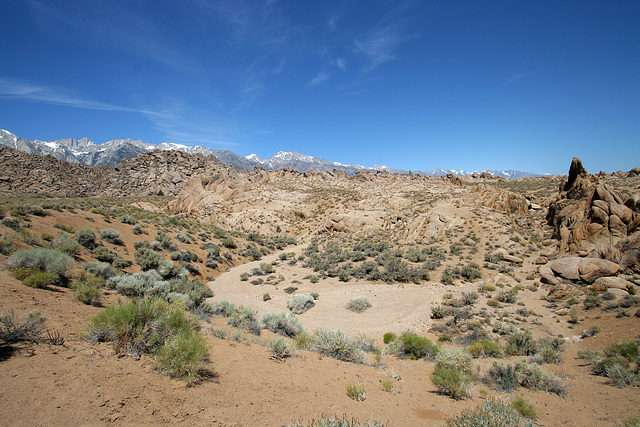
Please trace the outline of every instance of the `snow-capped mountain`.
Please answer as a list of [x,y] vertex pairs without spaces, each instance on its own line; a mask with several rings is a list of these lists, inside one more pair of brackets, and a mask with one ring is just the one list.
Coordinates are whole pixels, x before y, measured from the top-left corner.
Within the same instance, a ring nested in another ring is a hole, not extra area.
[[[0,146],[12,148],[32,154],[45,155],[52,155],[60,160],[96,166],[103,165],[114,167],[124,159],[131,158],[152,150],[176,150],[192,154],[198,153],[207,156],[215,156],[224,164],[228,166],[234,166],[240,169],[252,169],[256,167],[277,170],[289,168],[303,172],[340,170],[352,175],[360,170],[383,171],[391,173],[408,173],[408,171],[378,164],[368,167],[355,164],[343,164],[303,154],[296,151],[288,152],[280,151],[270,158],[264,160],[255,154],[244,157],[238,155],[228,150],[213,150],[200,146],[189,146],[173,143],[149,144],[140,140],[124,139],[116,139],[103,143],[97,144],[86,138],[78,139],[63,139],[55,141],[31,141],[20,138],[8,131],[0,129]],[[449,174],[454,174],[460,176],[470,175],[474,173],[461,170],[451,170],[436,169],[428,171],[412,171],[417,174],[435,176],[443,176]],[[504,171],[488,170],[493,176],[501,176],[514,179],[529,176],[543,176],[539,174],[509,170]]]

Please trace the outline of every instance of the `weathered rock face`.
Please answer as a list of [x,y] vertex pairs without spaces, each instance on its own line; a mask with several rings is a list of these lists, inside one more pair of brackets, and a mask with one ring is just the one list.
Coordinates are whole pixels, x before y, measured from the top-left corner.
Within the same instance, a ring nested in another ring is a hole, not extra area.
[[192,155],[175,151],[156,151],[144,154],[131,159],[126,159],[113,169],[106,166],[97,167],[65,162],[58,160],[52,156],[33,155],[7,148],[0,148],[0,167],[3,172],[0,178],[0,194],[5,195],[34,194],[47,194],[60,197],[91,196],[151,195],[161,192],[166,195],[176,195],[193,175],[212,174],[216,171],[225,168],[215,157],[210,156],[206,157],[200,154]]
[[637,231],[640,223],[640,209],[636,209],[637,205],[635,195],[626,200],[610,185],[600,181],[599,177],[587,175],[579,159],[573,158],[568,178],[555,200],[551,202],[547,216],[548,225],[554,227],[554,237],[560,240],[560,252],[574,252],[580,250],[592,251],[599,246],[599,253],[595,256],[615,261],[619,257],[614,248],[615,244]]
[[[558,283],[558,278],[574,281],[581,281],[591,283],[602,277],[613,276],[621,270],[621,266],[613,262],[602,259],[593,258],[565,257],[550,262],[546,265],[540,267],[539,272],[543,278],[548,283],[554,284]],[[549,274],[552,273],[553,277]]]
[[492,208],[505,213],[516,213],[523,214],[527,213],[531,206],[531,204],[524,195],[512,192],[484,184],[480,184],[475,187],[472,197],[473,201],[478,205]]

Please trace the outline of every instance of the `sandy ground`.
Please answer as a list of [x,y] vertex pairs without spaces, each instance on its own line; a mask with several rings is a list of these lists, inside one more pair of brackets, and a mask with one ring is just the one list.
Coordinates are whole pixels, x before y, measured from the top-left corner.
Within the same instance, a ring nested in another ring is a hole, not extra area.
[[[78,337],[90,317],[101,309],[76,302],[68,289],[39,290],[25,287],[5,271],[0,271],[0,311],[15,310],[17,315],[36,308],[47,313],[46,326],[66,336],[64,347],[45,344],[6,346],[0,349],[0,419],[3,425],[29,426],[70,425],[149,425],[168,424],[238,426],[280,426],[298,419],[306,423],[322,414],[354,417],[360,421],[376,419],[392,426],[444,426],[446,419],[480,403],[487,397],[510,399],[521,394],[535,405],[539,413],[538,424],[549,426],[615,426],[626,415],[640,415],[640,392],[633,388],[620,389],[606,384],[606,378],[591,375],[586,362],[575,357],[579,348],[599,348],[622,339],[633,339],[640,330],[639,320],[634,316],[616,319],[614,313],[580,312],[581,323],[575,327],[545,308],[546,302],[541,299],[547,290],[521,291],[523,306],[540,314],[525,324],[538,337],[561,334],[571,338],[595,323],[603,328],[596,337],[579,341],[571,339],[564,354],[563,364],[542,366],[562,376],[569,389],[568,398],[520,388],[515,394],[500,394],[477,382],[472,387],[473,399],[457,402],[438,393],[429,376],[434,370],[433,362],[415,361],[385,355],[380,366],[349,364],[302,351],[284,362],[272,360],[267,344],[275,336],[266,330],[259,337],[228,327],[222,318],[212,318],[212,324],[202,324],[210,346],[210,358],[217,373],[216,378],[193,387],[154,372],[152,360],[116,356],[107,344],[88,344]],[[275,274],[282,274],[286,279],[277,285],[254,286],[238,277],[262,263],[277,260],[278,251],[260,261],[231,268],[209,283],[215,294],[211,301],[226,300],[252,308],[260,314],[266,311],[285,311],[288,296],[283,290],[288,286],[298,286],[297,294],[317,292],[320,296],[315,307],[297,318],[307,328],[340,328],[350,333],[361,333],[381,341],[383,332],[413,329],[435,338],[426,331],[432,323],[430,307],[448,291],[459,297],[462,291],[477,290],[480,283],[445,286],[438,283],[391,285],[352,281],[346,284],[330,278],[315,284],[304,278],[313,271],[278,261]],[[71,222],[77,229],[89,226],[94,229],[112,227],[122,231],[129,253],[120,250],[121,255],[132,259],[134,241],[151,239],[154,234],[136,236],[124,224],[86,220],[93,215],[82,211],[76,215],[56,212],[53,216],[33,219],[32,230],[57,234],[52,224],[59,221]],[[361,295],[368,296],[373,307],[360,315],[343,308],[347,299]],[[348,398],[345,387],[350,383],[360,383],[366,386],[366,400],[359,403]],[[382,392],[379,381],[386,377],[383,368],[392,369],[398,377],[392,392]],[[524,267],[515,274],[526,288],[534,280],[526,280],[536,253],[525,258]],[[217,339],[208,331],[221,327],[229,332],[226,340]],[[115,304],[121,297],[109,293],[104,304]],[[478,230],[479,238],[488,239],[493,229]],[[475,364],[483,370],[493,360],[475,360]],[[484,276],[482,282],[493,282],[496,272]],[[264,292],[271,293],[272,301],[261,301]],[[487,296],[481,295],[478,306],[484,305]],[[300,251],[305,245],[284,251]],[[3,266],[7,257],[0,257]],[[502,360],[513,362],[517,357]]]

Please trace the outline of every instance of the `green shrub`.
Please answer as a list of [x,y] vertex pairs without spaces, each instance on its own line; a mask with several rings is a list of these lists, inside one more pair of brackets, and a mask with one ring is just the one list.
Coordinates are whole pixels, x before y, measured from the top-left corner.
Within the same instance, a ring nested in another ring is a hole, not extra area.
[[143,271],[146,271],[157,268],[160,262],[163,258],[161,255],[149,248],[141,247],[134,252],[134,258],[136,263],[140,266]]
[[517,411],[502,400],[491,399],[484,402],[479,406],[475,408],[465,410],[459,415],[451,418],[447,420],[447,427],[523,427],[525,423],[523,418]]
[[507,337],[507,342],[506,353],[509,355],[529,355],[534,354],[536,350],[536,346],[534,341],[531,332],[527,331],[516,331]]
[[502,346],[497,342],[487,339],[482,339],[475,342],[467,348],[470,354],[474,357],[501,357],[503,352]]
[[315,306],[315,302],[314,298],[310,295],[295,295],[287,301],[287,305],[288,309],[292,311],[295,314],[301,314],[305,312],[311,308]]
[[122,223],[131,225],[135,225],[137,222],[136,218],[130,215],[123,215],[118,218],[118,220]]
[[414,359],[426,358],[428,360],[432,360],[438,353],[440,351],[440,347],[427,338],[411,332],[405,332],[399,339],[401,345],[399,349],[404,356]]
[[472,381],[471,377],[464,371],[451,367],[438,367],[431,376],[431,380],[439,389],[442,393],[451,396],[453,399],[458,400],[470,397],[470,393],[469,386]]
[[145,272],[116,276],[112,277],[107,281],[107,285],[111,288],[116,290],[120,294],[131,297],[156,298],[166,299],[167,296],[172,290],[170,283],[164,280],[154,272]]
[[63,224],[58,222],[54,224],[54,227],[59,229],[63,231],[68,233],[72,233],[74,232],[74,228],[72,226]]
[[383,342],[386,344],[387,344],[397,339],[397,334],[393,332],[388,332],[384,334],[383,338]]
[[38,271],[31,275],[30,275],[22,280],[22,284],[29,287],[38,288],[45,288],[51,285],[59,284],[60,280],[60,276],[55,273],[46,272],[42,271]]
[[634,360],[638,357],[639,353],[640,343],[627,340],[623,340],[609,345],[605,348],[604,353],[607,357],[621,356],[625,358],[630,361]]
[[353,400],[359,401],[363,401],[366,399],[366,395],[365,388],[364,384],[359,384],[349,383],[346,387],[346,391],[348,396]]
[[0,238],[0,254],[7,256],[12,254],[16,249],[15,245],[14,244],[10,239],[4,238]]
[[65,234],[59,234],[54,240],[50,242],[50,246],[55,249],[57,249],[68,254],[72,256],[78,256],[81,252],[83,247],[78,243]]
[[208,346],[205,337],[195,330],[189,329],[183,329],[166,341],[159,349],[156,354],[156,369],[163,373],[167,374],[173,378],[178,378],[183,379],[190,383],[196,383],[207,377],[211,376],[213,372],[209,369],[208,352]]
[[103,246],[97,246],[93,251],[93,256],[99,261],[109,263],[113,263],[117,257],[117,255],[105,247]]
[[95,284],[83,282],[79,282],[74,285],[74,295],[76,299],[85,304],[95,306],[101,306],[101,300],[104,294],[102,290],[98,288]]
[[199,333],[198,321],[187,313],[179,305],[171,304],[155,299],[132,300],[125,304],[108,307],[91,318],[84,335],[87,340],[94,342],[113,342],[115,353],[136,356],[151,354],[155,356],[157,369],[174,377],[182,378],[194,383],[211,373],[208,368],[206,340]]
[[53,249],[37,248],[32,249],[27,249],[18,251],[9,256],[7,263],[8,269],[14,269],[17,267],[30,267],[62,276],[74,265],[74,261],[72,257],[62,252]]
[[38,246],[42,244],[41,240],[39,239],[37,235],[33,233],[26,228],[22,228],[19,230],[19,234],[20,240],[21,240],[25,243],[32,246]]
[[293,314],[284,312],[273,313],[269,312],[265,312],[262,316],[260,320],[266,330],[288,337],[295,337],[303,332],[304,328],[302,326],[297,320]]
[[284,339],[280,338],[276,338],[268,343],[272,353],[272,358],[278,360],[283,360],[287,358],[292,356],[293,354],[292,350],[289,344]]
[[522,396],[518,396],[510,405],[524,417],[531,419],[537,419],[537,412],[533,404],[532,404],[524,398]]
[[314,331],[312,349],[320,353],[325,356],[344,361],[355,363],[363,363],[364,359],[364,353],[360,348],[358,340],[350,337],[340,330],[326,330],[320,329]]
[[188,244],[192,243],[192,239],[186,234],[184,233],[177,233],[176,235],[176,239],[181,242],[187,244]]
[[345,308],[349,310],[357,313],[361,313],[365,311],[373,305],[370,302],[365,296],[360,296],[349,299],[345,305]]
[[115,245],[124,245],[121,234],[116,230],[112,228],[107,228],[100,231],[100,234],[103,239],[108,242]]

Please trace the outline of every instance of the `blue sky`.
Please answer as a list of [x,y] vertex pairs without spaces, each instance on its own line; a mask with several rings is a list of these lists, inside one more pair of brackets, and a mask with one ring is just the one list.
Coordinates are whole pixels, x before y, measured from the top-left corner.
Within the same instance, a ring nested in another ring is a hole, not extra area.
[[381,164],[410,170],[447,169],[511,169],[534,172],[567,173],[572,156],[580,156],[589,172],[627,170],[640,165],[640,1],[589,1],[476,1],[365,1],[121,0],[5,0],[1,3],[0,50],[0,126],[26,139],[49,140],[86,137],[98,143],[118,138],[140,139],[148,143],[172,142],[270,157],[278,151],[296,151],[342,163]]

